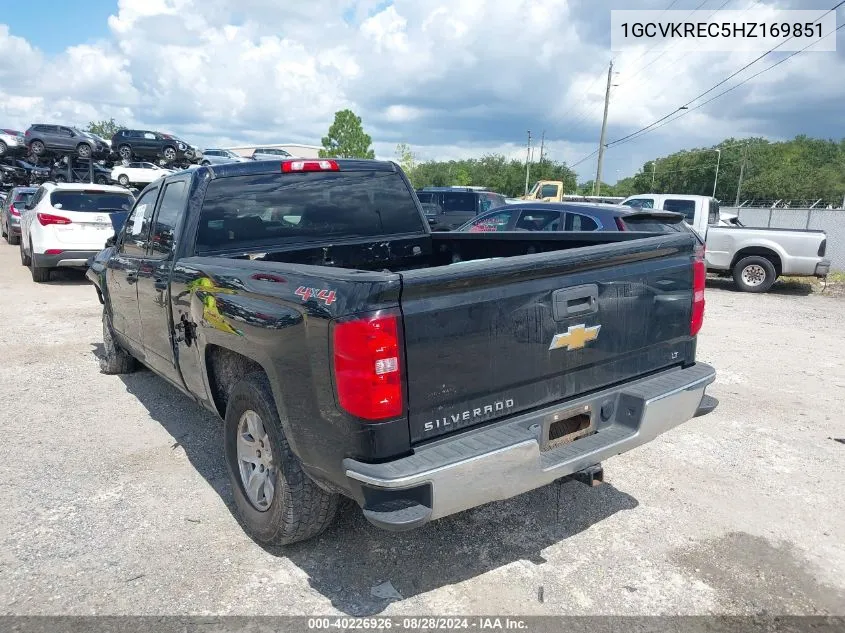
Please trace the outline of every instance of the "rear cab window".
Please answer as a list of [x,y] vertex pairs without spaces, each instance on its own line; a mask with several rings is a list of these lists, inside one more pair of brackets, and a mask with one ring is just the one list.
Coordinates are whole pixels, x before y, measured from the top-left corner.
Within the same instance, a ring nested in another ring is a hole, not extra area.
[[477,194],[466,192],[444,192],[442,195],[442,206],[446,214],[453,213],[467,213],[476,214],[478,210]]
[[214,179],[209,183],[200,214],[196,245],[196,253],[237,250],[246,251],[277,245],[295,244],[305,241],[424,233],[426,229],[412,192],[397,171],[358,171],[316,172],[297,174],[267,173]]
[[720,206],[718,201],[713,198],[710,198],[709,203],[708,224],[713,225],[718,224],[720,220]]
[[696,202],[693,200],[665,199],[663,206],[663,210],[670,211],[683,214],[688,223],[693,224],[695,219]]
[[633,198],[635,199],[628,200],[624,202],[624,206],[628,206],[634,208],[639,208],[650,209],[654,208],[654,198]]

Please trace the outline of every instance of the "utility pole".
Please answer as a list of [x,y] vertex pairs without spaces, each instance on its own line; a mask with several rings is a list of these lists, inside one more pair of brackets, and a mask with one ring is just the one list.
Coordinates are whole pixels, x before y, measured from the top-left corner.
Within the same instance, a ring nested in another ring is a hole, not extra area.
[[651,192],[654,193],[655,184],[656,164],[656,158],[653,162],[653,168],[652,179]]
[[605,99],[603,120],[601,130],[599,147],[598,151],[597,172],[596,179],[594,185],[594,195],[600,195],[601,180],[602,174],[602,166],[605,147],[606,129],[611,85],[613,64],[611,60],[609,65]]
[[544,158],[544,141],[545,131],[544,129],[541,136],[540,155],[539,162],[542,163]]
[[740,201],[741,189],[745,166],[747,158],[747,154],[748,146],[746,142],[743,152],[743,158],[741,164],[741,168],[739,176],[736,198],[735,203],[735,207],[739,207]]
[[716,168],[715,173],[713,191],[712,197],[716,197],[716,191],[718,176],[720,162],[721,154],[721,149],[716,149],[718,155]]
[[528,193],[529,183],[530,166],[531,158],[531,133],[528,129],[528,139],[526,159],[526,168],[525,191],[526,197]]

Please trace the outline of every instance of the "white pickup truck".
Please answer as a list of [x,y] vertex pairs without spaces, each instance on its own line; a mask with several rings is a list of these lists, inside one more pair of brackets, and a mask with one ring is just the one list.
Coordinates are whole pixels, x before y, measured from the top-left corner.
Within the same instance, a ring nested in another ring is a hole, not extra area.
[[826,238],[824,231],[812,230],[745,227],[735,220],[729,223],[720,221],[719,204],[714,198],[706,196],[666,194],[639,194],[625,199],[621,204],[635,208],[651,208],[681,213],[686,217],[686,221],[706,243],[706,263],[709,271],[731,274],[739,289],[748,292],[766,292],[780,275],[825,277],[829,272],[830,262],[825,258]]

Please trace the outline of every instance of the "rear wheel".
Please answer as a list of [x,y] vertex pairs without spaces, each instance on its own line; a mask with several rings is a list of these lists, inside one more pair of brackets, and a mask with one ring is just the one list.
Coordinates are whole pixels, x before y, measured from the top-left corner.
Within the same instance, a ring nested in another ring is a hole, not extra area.
[[0,157],[5,156],[8,150],[8,148],[4,141],[0,141]]
[[21,265],[28,267],[30,264],[30,256],[25,253],[23,243],[19,239],[19,247],[20,253]]
[[18,245],[20,242],[20,236],[16,235],[12,235],[11,228],[7,228],[7,233],[6,237],[8,244],[13,245]]
[[137,361],[125,350],[115,340],[110,318],[106,309],[104,307],[102,316],[103,336],[103,355],[100,359],[100,364],[101,372],[109,375],[130,373],[137,368]]
[[51,268],[47,267],[42,267],[36,266],[33,254],[32,246],[30,243],[30,248],[29,265],[32,278],[34,282],[41,283],[49,281],[50,277]]
[[309,478],[287,442],[267,377],[261,371],[249,375],[236,384],[229,398],[225,417],[224,440],[225,455],[239,516],[247,532],[258,542],[269,545],[285,545],[308,539],[322,532],[332,521],[337,510],[339,495],[325,491]]
[[103,185],[108,184],[108,179],[104,176],[99,176],[95,179],[97,184],[99,184]]
[[121,158],[125,161],[130,161],[132,157],[132,151],[130,145],[121,145],[118,149],[118,153]]
[[733,270],[733,278],[739,289],[745,292],[763,293],[769,290],[777,278],[777,273],[774,266],[770,260],[761,256],[751,256],[742,259],[735,266]]
[[59,173],[61,174],[56,174],[54,181],[58,183],[63,183],[67,181],[67,176],[63,174]]

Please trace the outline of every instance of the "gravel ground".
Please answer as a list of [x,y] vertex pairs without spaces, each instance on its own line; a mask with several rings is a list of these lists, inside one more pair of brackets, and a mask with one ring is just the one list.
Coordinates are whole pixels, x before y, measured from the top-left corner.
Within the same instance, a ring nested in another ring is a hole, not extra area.
[[0,614],[478,614],[845,614],[845,525],[843,505],[845,445],[833,438],[845,438],[845,321],[843,300],[807,293],[790,284],[761,297],[734,292],[729,283],[714,279],[707,293],[707,320],[699,341],[700,358],[715,365],[720,376],[709,392],[722,402],[714,414],[690,421],[650,444],[605,462],[606,485],[593,489],[574,482],[558,484],[436,522],[414,532],[396,535],[371,528],[352,507],[320,538],[279,551],[266,551],[247,538],[232,515],[231,495],[221,457],[220,423],[148,371],[121,377],[100,375],[96,356],[101,343],[100,306],[83,276],[71,272],[48,284],[36,285],[19,262],[17,249],[0,242],[0,287],[3,291],[0,378],[1,423],[0,472]]

